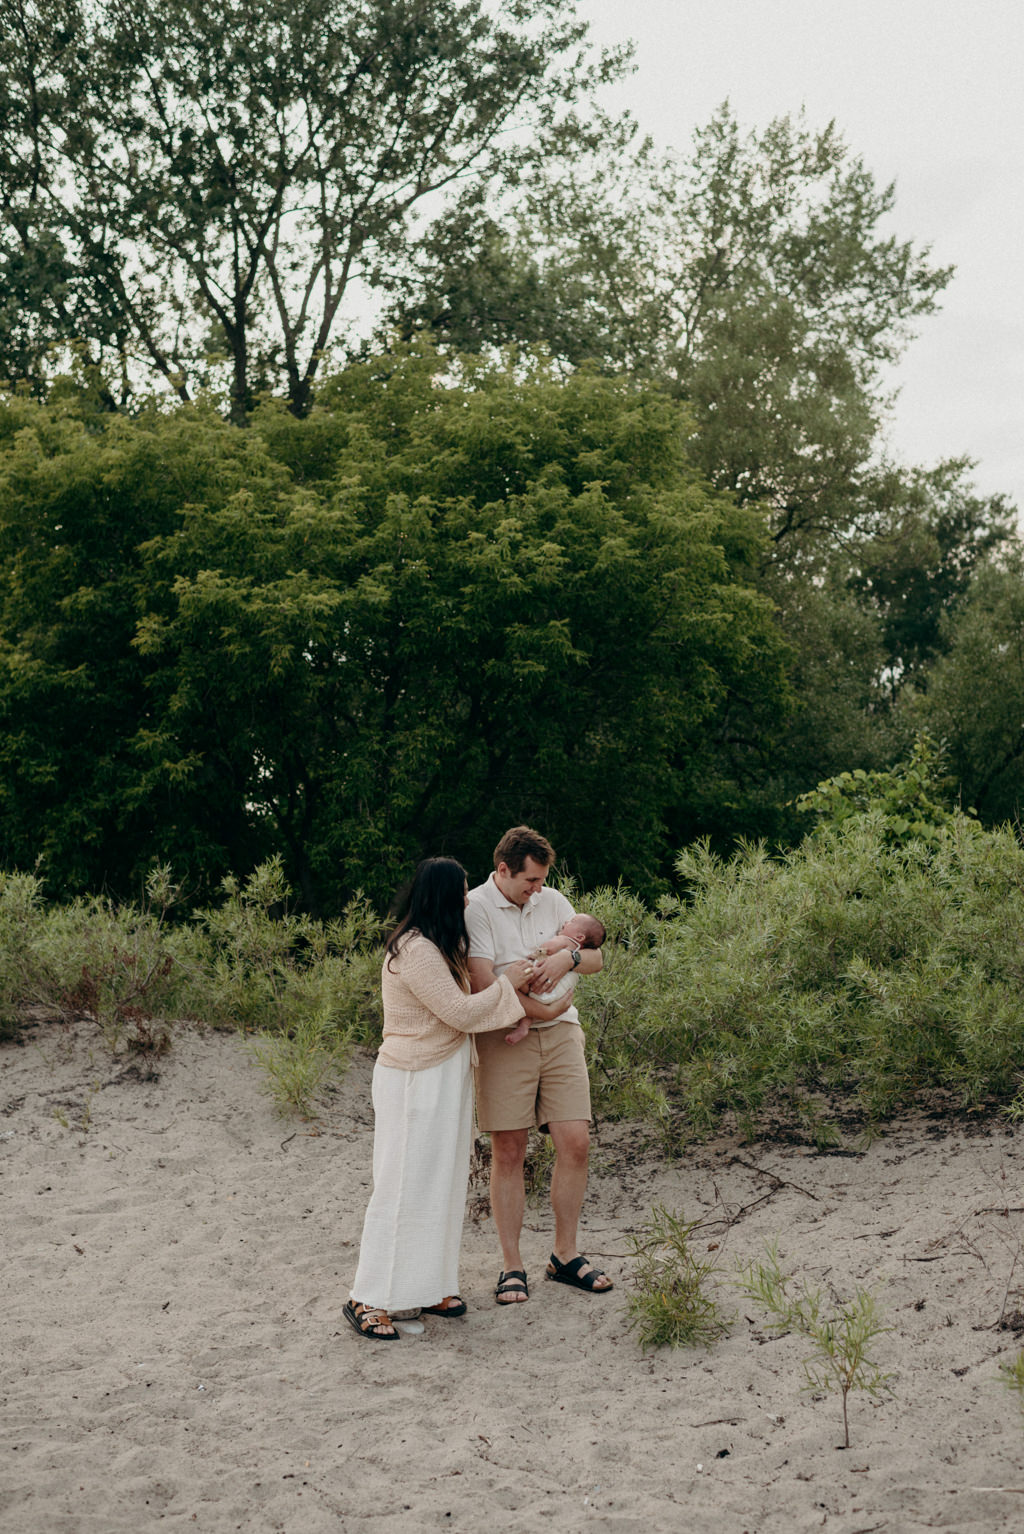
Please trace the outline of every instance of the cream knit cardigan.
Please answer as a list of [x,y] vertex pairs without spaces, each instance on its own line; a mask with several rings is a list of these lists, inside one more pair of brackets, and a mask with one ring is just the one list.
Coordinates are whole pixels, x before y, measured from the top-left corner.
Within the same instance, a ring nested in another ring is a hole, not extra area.
[[[452,975],[440,950],[415,930],[403,940],[395,957],[385,960],[382,971],[383,1043],[377,1057],[380,1064],[406,1070],[421,1070],[439,1064],[457,1051],[467,1034],[513,1027],[524,1014],[522,1003],[510,981],[503,974],[495,984],[476,994],[465,993]],[[476,1064],[476,1045],[471,1036],[471,1053]]]

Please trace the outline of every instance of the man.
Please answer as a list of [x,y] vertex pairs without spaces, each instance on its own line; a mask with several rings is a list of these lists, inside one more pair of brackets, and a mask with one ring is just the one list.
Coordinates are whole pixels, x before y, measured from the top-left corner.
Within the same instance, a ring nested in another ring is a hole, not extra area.
[[[578,1224],[586,1187],[589,1146],[590,1096],[582,1033],[570,995],[570,1005],[545,1006],[524,996],[524,1010],[533,1021],[528,1036],[510,1047],[502,1032],[478,1035],[477,1124],[492,1136],[491,1206],[503,1253],[503,1267],[495,1292],[498,1304],[522,1304],[530,1296],[519,1243],[525,1207],[524,1164],[530,1126],[549,1131],[557,1154],[551,1180],[551,1201],[555,1222],[554,1247],[545,1277],[597,1294],[612,1289],[612,1281],[577,1251]],[[565,896],[544,886],[556,854],[547,839],[527,826],[517,826],[505,833],[494,850],[494,875],[469,893],[466,921],[470,942],[470,973],[473,992],[485,989],[508,964],[531,954],[575,913]],[[561,950],[537,960],[530,991],[546,991],[571,969],[590,975],[602,969],[601,950]]]

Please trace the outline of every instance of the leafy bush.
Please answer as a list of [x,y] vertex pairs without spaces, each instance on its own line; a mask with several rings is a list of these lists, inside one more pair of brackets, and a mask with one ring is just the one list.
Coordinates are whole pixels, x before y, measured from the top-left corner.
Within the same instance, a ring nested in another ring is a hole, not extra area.
[[642,1351],[665,1345],[673,1347],[709,1345],[728,1330],[728,1323],[708,1282],[716,1271],[716,1263],[695,1253],[690,1239],[699,1222],[672,1213],[666,1206],[654,1206],[648,1226],[631,1239],[635,1262],[632,1278],[633,1290],[628,1303],[631,1327],[637,1330]]
[[843,772],[821,783],[795,801],[799,810],[817,815],[821,823],[839,827],[851,818],[871,810],[880,815],[887,840],[891,845],[903,845],[914,839],[934,842],[954,818],[948,803],[955,781],[944,774],[942,754],[928,735],[920,735],[915,742],[909,760],[890,769],[868,772],[862,769]]
[[275,1099],[281,1114],[296,1111],[307,1117],[313,1116],[315,1094],[327,1079],[342,1072],[347,1064],[351,1039],[347,1032],[338,1030],[334,1019],[329,1013],[301,1017],[291,1032],[262,1030],[257,1034],[252,1047],[253,1056],[265,1072],[267,1089]]
[[382,926],[363,897],[357,894],[340,919],[326,924],[287,909],[289,892],[281,859],[276,857],[259,866],[244,884],[231,877],[223,881],[223,904],[198,913],[192,937],[194,955],[188,1011],[214,1026],[235,1026],[247,1031],[290,1031],[313,1016],[321,1019],[321,1026],[351,1038],[367,1040],[375,1036],[380,1017],[379,996],[380,957],[374,948]]
[[[322,1076],[326,1059],[338,1064],[352,1042],[375,1040],[380,1030],[378,919],[361,896],[352,901],[340,920],[324,924],[289,913],[281,860],[273,859],[257,868],[245,883],[226,879],[222,904],[175,924],[168,919],[178,895],[165,868],[152,872],[141,908],[92,897],[50,907],[42,900],[41,881],[29,874],[0,874],[0,1026],[12,1032],[29,1006],[65,1020],[88,1016],[99,1025],[110,1048],[166,1048],[173,1020],[182,1018],[261,1034],[267,1063],[300,1081],[312,1079],[315,1068],[300,1061],[305,1051],[315,1055]],[[282,1094],[297,1103],[307,1103],[311,1088],[291,1087]],[[293,1043],[270,1047],[270,1035]]]
[[[1024,850],[1012,827],[984,831],[968,814],[942,809],[921,836],[895,824],[894,783],[929,797],[928,764],[919,752],[908,766],[854,782],[875,784],[854,812],[828,817],[794,850],[773,856],[763,845],[747,844],[726,860],[700,842],[680,853],[676,866],[683,890],[650,906],[622,885],[585,894],[566,887],[576,906],[592,910],[608,927],[602,973],[582,978],[575,995],[585,1030],[597,1113],[652,1122],[668,1152],[731,1115],[747,1134],[783,1117],[824,1146],[840,1138],[835,1118],[845,1110],[869,1123],[943,1091],[962,1109],[1001,1107],[1024,1119]],[[166,869],[154,871],[139,909],[96,898],[47,907],[33,875],[0,873],[0,1027],[12,1028],[26,1005],[97,1019],[112,1047],[161,1047],[171,1019],[185,1017],[254,1034],[283,1100],[302,1105],[353,1043],[376,1043],[380,1033],[380,920],[358,894],[337,921],[323,923],[290,910],[282,863],[271,858],[245,881],[225,880],[222,901],[187,920],[170,920],[177,895]]]
[[181,972],[177,965],[175,940],[165,924],[177,895],[166,869],[156,869],[147,882],[146,899],[141,908],[119,906],[100,897],[76,899],[66,906],[44,906],[40,881],[30,874],[0,874],[0,1006],[7,1029],[15,1027],[22,1007],[36,1006],[67,1020],[85,1014],[96,1020],[112,1050],[121,1046],[160,1049],[167,1046],[166,1030],[156,1022],[174,1014],[181,1004]]
[[588,1037],[598,1109],[618,1117],[644,1112],[659,1123],[670,1142],[712,1129],[728,1111],[749,1131],[780,1111],[826,1143],[837,1135],[826,1108],[836,1101],[871,1119],[896,1111],[941,1088],[965,1109],[1011,1100],[1024,1072],[1024,851],[1011,828],[986,831],[956,811],[934,837],[895,843],[883,813],[869,809],[837,826],[824,826],[794,851],[773,858],[763,846],[747,845],[725,861],[700,844],[681,853],[676,865],[688,896],[644,911],[626,891],[603,891],[591,902],[612,933],[603,973],[576,988]]

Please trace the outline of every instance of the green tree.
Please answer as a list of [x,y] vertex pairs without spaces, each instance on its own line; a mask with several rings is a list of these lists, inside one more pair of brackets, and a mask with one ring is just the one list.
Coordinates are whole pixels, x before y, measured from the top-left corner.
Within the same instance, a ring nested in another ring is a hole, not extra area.
[[9,376],[39,381],[48,343],[77,343],[120,379],[123,398],[140,363],[186,400],[199,384],[226,381],[234,420],[244,420],[259,389],[280,388],[298,413],[307,410],[323,353],[339,332],[345,298],[375,288],[411,240],[419,205],[435,208],[456,187],[515,176],[561,128],[560,115],[598,78],[616,72],[620,56],[588,62],[585,32],[566,0],[514,0],[497,11],[480,0],[175,0],[129,6],[118,0],[4,0],[0,8],[0,273],[8,286],[0,310],[0,364]]
[[968,478],[972,463],[963,459],[945,461],[932,470],[881,469],[871,476],[864,490],[863,532],[849,541],[842,561],[834,558],[832,568],[838,576],[846,563],[846,585],[863,609],[877,616],[884,653],[883,670],[886,690],[893,699],[907,686],[927,687],[930,664],[945,650],[947,625],[965,598],[976,570],[988,558],[1011,547],[1016,538],[1015,511],[1005,496],[977,496]]
[[943,741],[964,802],[973,806],[987,824],[1020,819],[1024,801],[1024,558],[1018,545],[1001,558],[982,565],[975,574],[964,601],[944,625],[945,654],[934,664],[926,696],[916,699],[913,717]]
[[856,496],[856,524],[812,577],[773,565],[762,573],[761,587],[775,602],[781,627],[791,647],[790,681],[796,704],[785,732],[774,737],[752,808],[750,833],[789,840],[800,833],[800,821],[792,815],[792,800],[821,780],[851,769],[879,770],[906,754],[918,727],[918,699],[929,686],[932,668],[949,643],[950,621],[964,602],[979,563],[1014,544],[1011,510],[1003,496],[981,497],[971,488],[968,463],[952,460],[928,471],[881,467],[866,476]]
[[591,361],[605,370],[652,381],[687,403],[692,457],[714,486],[763,509],[770,535],[762,547],[759,581],[790,643],[790,678],[797,707],[786,731],[773,708],[762,711],[754,678],[706,733],[694,772],[697,788],[674,827],[679,842],[709,834],[719,846],[736,834],[790,838],[799,821],[785,805],[816,782],[847,767],[880,768],[908,746],[910,735],[894,706],[907,684],[922,685],[939,643],[939,618],[958,601],[976,561],[1005,538],[1010,517],[1003,498],[980,499],[970,488],[967,463],[952,461],[930,471],[878,466],[879,429],[888,408],[882,370],[897,359],[917,323],[933,309],[951,273],[932,264],[927,251],[888,232],[895,198],[845,146],[834,125],[815,133],[802,118],[782,117],[760,132],[744,133],[727,104],[698,132],[689,155],[664,155],[631,137],[628,124],[606,122],[602,157],[552,165],[518,191],[507,218],[474,194],[463,200],[457,241],[441,226],[417,248],[415,268],[398,281],[392,315],[408,333],[421,325],[469,350],[524,337],[543,341],[565,366]]
[[692,153],[684,159],[630,143],[622,125],[608,123],[602,156],[554,165],[530,181],[505,227],[478,200],[466,199],[458,245],[447,240],[443,229],[421,246],[396,312],[467,347],[517,338],[542,341],[573,366],[585,360],[661,382],[688,400],[698,429],[691,447],[696,461],[717,487],[770,507],[776,556],[792,569],[849,526],[884,406],[879,371],[898,356],[918,319],[932,311],[952,272],[932,265],[927,252],[884,232],[895,198],[848,149],[833,125],[814,133],[801,118],[782,117],[759,133],[744,134],[727,104],[696,135]]
[[41,859],[51,893],[111,887],[137,896],[149,861],[167,847],[183,873],[215,883],[233,863],[250,868],[269,848],[238,797],[224,791],[225,762],[212,752],[192,765],[195,791],[185,823],[173,792],[148,790],[140,744],[154,728],[147,666],[133,642],[140,614],[170,600],[168,589],[153,590],[141,550],[148,540],[174,532],[185,506],[203,504],[210,516],[234,496],[265,503],[284,492],[289,480],[255,436],[228,428],[211,409],[145,414],[135,420],[105,413],[94,392],[66,389],[47,406],[11,398],[0,409],[0,861],[28,869]]
[[427,352],[351,369],[321,387],[319,405],[301,421],[280,404],[264,404],[245,434],[192,407],[134,422],[94,414],[87,422],[23,401],[12,404],[1,471],[8,526],[0,710],[10,740],[32,739],[35,755],[10,746],[7,797],[0,805],[0,849],[6,862],[25,864],[42,845],[55,882],[126,885],[153,855],[170,862],[193,889],[279,850],[307,906],[335,910],[359,885],[386,899],[421,854],[449,850],[484,868],[501,829],[519,819],[541,823],[581,877],[654,887],[668,865],[667,824],[690,793],[704,733],[736,692],[756,685],[764,701],[785,709],[782,647],[767,605],[750,584],[762,534],[759,516],[710,491],[686,462],[677,406],[660,394],[584,372],[563,383],[540,364],[467,365],[461,376]]

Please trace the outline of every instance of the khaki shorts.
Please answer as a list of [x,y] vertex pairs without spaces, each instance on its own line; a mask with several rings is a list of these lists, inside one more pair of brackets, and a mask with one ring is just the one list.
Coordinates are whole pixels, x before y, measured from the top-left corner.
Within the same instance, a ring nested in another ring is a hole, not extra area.
[[475,1036],[480,1063],[476,1071],[476,1112],[478,1127],[485,1131],[517,1130],[535,1126],[545,1130],[550,1122],[590,1121],[590,1095],[582,1029],[578,1023],[562,1022],[541,1028],[533,1028],[519,1044],[507,1045],[504,1032],[495,1030]]

